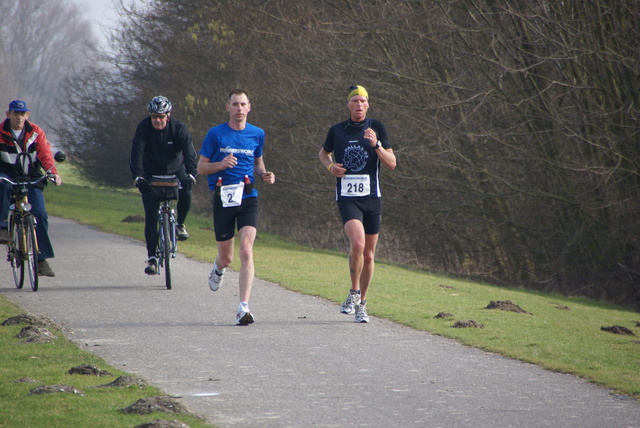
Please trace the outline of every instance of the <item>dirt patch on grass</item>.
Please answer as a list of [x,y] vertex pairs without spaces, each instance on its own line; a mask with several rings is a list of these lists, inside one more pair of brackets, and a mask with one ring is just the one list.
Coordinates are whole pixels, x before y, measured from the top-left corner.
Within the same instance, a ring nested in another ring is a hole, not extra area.
[[443,312],[439,312],[438,314],[433,317],[437,319],[449,318],[453,318],[453,315],[449,313]]
[[53,341],[57,337],[48,330],[46,327],[60,329],[55,322],[46,316],[28,313],[24,313],[9,318],[3,321],[0,325],[5,326],[13,326],[15,325],[28,324],[14,337],[22,339],[26,339],[21,343],[48,343]]
[[473,320],[460,320],[455,323],[452,327],[455,328],[484,328],[484,325],[477,322]]
[[636,336],[634,332],[629,329],[623,326],[615,325],[611,326],[602,326],[600,330],[616,334],[627,335]]
[[67,373],[72,375],[75,374],[95,376],[113,376],[109,371],[103,370],[91,365],[83,364],[84,365],[77,366],[70,369]]
[[486,309],[497,309],[506,311],[510,311],[518,313],[522,313],[531,314],[509,300],[505,301],[490,301],[490,302]]
[[131,376],[120,376],[112,382],[106,384],[95,386],[99,388],[114,387],[125,387],[136,386],[140,388],[144,388],[147,386],[145,381],[141,379]]
[[0,325],[5,326],[17,325],[21,324],[25,324],[38,327],[42,327],[59,328],[54,321],[44,315],[40,315],[28,313],[25,313],[8,318],[0,324]]
[[144,223],[145,219],[144,220],[144,216],[140,215],[130,215],[121,220],[122,223]]
[[134,427],[135,428],[189,428],[189,426],[181,422],[177,421],[154,420],[152,421],[143,423]]
[[155,412],[178,413],[190,413],[189,409],[186,406],[170,397],[163,396],[161,397],[148,397],[140,399],[131,405],[121,410],[124,413],[147,414]]
[[22,343],[49,343],[53,341],[57,337],[50,332],[45,327],[26,326],[21,330],[19,334],[14,337],[18,338],[25,339]]
[[56,393],[63,393],[79,395],[80,396],[84,396],[84,393],[72,386],[66,385],[42,385],[32,389],[29,393],[29,395],[36,395]]

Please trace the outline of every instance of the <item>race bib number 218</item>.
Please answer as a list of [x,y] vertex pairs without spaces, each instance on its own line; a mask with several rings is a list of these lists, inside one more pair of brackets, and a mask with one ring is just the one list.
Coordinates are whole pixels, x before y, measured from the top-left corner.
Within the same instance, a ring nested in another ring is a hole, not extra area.
[[370,179],[369,175],[347,175],[341,178],[341,196],[351,197],[355,197],[368,196],[370,193]]

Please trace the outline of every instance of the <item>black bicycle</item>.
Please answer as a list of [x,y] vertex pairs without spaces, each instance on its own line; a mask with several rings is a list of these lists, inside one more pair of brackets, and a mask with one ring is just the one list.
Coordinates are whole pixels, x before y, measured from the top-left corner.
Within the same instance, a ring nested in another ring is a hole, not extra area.
[[161,268],[164,268],[166,289],[172,289],[171,266],[171,259],[175,258],[177,253],[177,239],[176,230],[177,224],[174,210],[170,201],[178,199],[178,194],[180,187],[180,183],[178,179],[174,174],[168,176],[152,176],[150,182],[151,190],[156,198],[163,202],[159,208],[158,235],[158,245],[156,251],[156,256],[158,260],[158,265],[157,274],[161,275]]
[[[3,176],[0,179],[12,185],[12,203],[9,210],[8,219],[8,228],[11,241],[7,243],[8,251],[7,259],[11,265],[16,286],[19,290],[23,287],[25,278],[25,270],[27,271],[31,287],[34,292],[38,290],[38,256],[39,250],[36,232],[37,219],[31,212],[31,206],[28,200],[28,195],[31,188],[46,179],[52,179],[53,174],[49,171],[35,179],[30,175],[34,168],[32,159],[28,153],[22,152],[17,155],[15,166],[20,173],[15,182]],[[63,162],[66,158],[66,153],[59,151],[54,155],[56,162]]]

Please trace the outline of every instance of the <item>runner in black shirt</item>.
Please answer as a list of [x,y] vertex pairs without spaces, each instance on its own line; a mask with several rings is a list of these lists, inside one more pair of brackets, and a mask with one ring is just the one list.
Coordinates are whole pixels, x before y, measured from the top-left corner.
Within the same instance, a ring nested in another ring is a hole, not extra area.
[[379,121],[366,117],[369,106],[367,91],[361,86],[350,86],[348,96],[349,119],[332,127],[319,154],[320,161],[336,178],[336,198],[345,231],[350,241],[349,261],[351,288],[347,297],[340,309],[343,314],[355,314],[355,322],[368,322],[369,318],[366,311],[366,300],[368,288],[373,277],[375,252],[379,234],[381,215],[381,196],[379,175],[381,163],[392,170],[396,167],[396,159],[389,142],[385,126]]

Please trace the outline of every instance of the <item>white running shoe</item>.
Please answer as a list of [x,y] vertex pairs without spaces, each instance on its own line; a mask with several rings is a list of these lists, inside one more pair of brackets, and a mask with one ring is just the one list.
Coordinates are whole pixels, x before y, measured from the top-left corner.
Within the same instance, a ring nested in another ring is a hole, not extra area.
[[218,270],[215,261],[213,267],[209,275],[208,282],[209,286],[212,291],[217,291],[222,283],[224,274],[227,268],[223,268],[221,273]]
[[368,323],[369,321],[369,317],[366,310],[366,301],[363,301],[356,305],[355,314],[356,312],[355,318],[355,322],[358,323]]
[[254,322],[254,318],[250,311],[247,303],[242,301],[239,305],[237,314],[236,319],[236,325],[248,325]]
[[340,308],[340,312],[344,314],[355,314],[355,306],[360,303],[360,295],[359,291],[350,290],[349,294],[346,299],[343,303]]

